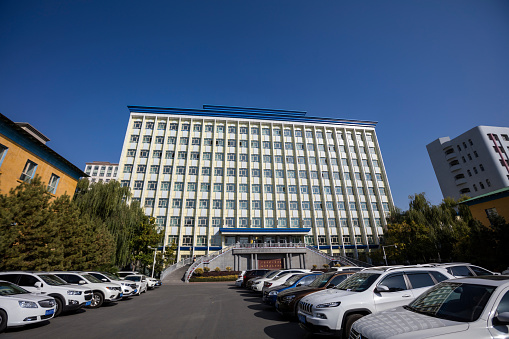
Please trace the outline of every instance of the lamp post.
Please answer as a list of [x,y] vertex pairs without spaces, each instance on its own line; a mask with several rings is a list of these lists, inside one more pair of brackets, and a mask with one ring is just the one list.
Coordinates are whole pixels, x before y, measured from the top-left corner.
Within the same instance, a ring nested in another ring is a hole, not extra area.
[[397,245],[389,245],[385,246],[382,246],[383,254],[383,255],[385,262],[386,266],[388,266],[387,259],[385,251],[386,246],[387,247],[393,247],[397,248]]
[[147,247],[150,249],[154,249],[154,253],[153,264],[151,277],[153,278],[154,276],[155,265],[156,257],[157,248],[154,248],[150,246]]

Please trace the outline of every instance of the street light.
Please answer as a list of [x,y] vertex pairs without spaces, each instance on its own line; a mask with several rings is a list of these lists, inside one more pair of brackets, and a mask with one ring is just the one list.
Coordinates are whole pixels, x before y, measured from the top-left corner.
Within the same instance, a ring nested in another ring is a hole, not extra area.
[[147,247],[150,249],[154,249],[154,255],[153,264],[151,277],[153,278],[154,276],[154,272],[155,266],[156,256],[157,248],[154,248],[150,246]]
[[386,266],[388,266],[387,259],[385,251],[385,247],[393,247],[397,248],[397,245],[388,245],[386,246],[382,246],[383,254],[383,255],[385,262]]

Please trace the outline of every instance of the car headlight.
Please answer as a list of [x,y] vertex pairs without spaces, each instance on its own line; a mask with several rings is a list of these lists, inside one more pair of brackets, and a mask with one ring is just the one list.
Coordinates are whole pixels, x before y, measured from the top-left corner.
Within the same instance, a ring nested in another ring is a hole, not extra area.
[[22,308],[38,308],[37,304],[35,302],[27,301],[19,301],[19,306]]
[[82,291],[70,290],[68,290],[67,293],[69,295],[82,295]]
[[319,304],[315,307],[318,308],[326,308],[337,307],[342,303],[338,302],[328,302],[330,303]]
[[295,295],[287,295],[289,296],[284,296],[282,299],[282,301],[290,303],[288,302],[291,302],[295,297]]
[[269,295],[273,296],[271,295],[276,295],[280,292],[278,291],[270,291],[272,292],[269,292]]

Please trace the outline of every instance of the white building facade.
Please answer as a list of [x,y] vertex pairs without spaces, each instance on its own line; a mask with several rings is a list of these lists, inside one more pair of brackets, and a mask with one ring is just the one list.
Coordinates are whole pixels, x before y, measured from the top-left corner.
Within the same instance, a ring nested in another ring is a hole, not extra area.
[[333,254],[357,257],[359,253],[378,247],[386,224],[385,215],[393,205],[391,193],[375,131],[376,122],[309,117],[303,112],[204,105],[202,109],[187,109],[129,106],[130,118],[119,163],[118,179],[123,186],[130,186],[134,200],[139,201],[147,214],[154,217],[161,231],[165,233],[164,246],[175,242],[178,246],[177,259],[207,254],[234,243],[302,242]]
[[442,137],[427,145],[427,149],[444,198],[449,197],[459,199],[462,195],[474,197],[494,191],[509,186],[509,128],[505,127],[485,126],[477,126],[451,140],[449,137]]
[[91,183],[100,182],[108,182],[112,180],[116,180],[118,173],[118,164],[114,163],[106,162],[95,161],[95,162],[86,163],[85,173],[89,175],[88,179]]

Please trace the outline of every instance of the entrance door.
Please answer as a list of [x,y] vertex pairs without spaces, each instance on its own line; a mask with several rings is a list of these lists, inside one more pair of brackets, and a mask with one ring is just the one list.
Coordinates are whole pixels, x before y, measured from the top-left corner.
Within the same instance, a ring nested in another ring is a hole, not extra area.
[[283,267],[283,259],[281,258],[277,258],[279,259],[259,259],[258,262],[258,268],[261,269],[269,269],[273,270],[282,269]]

